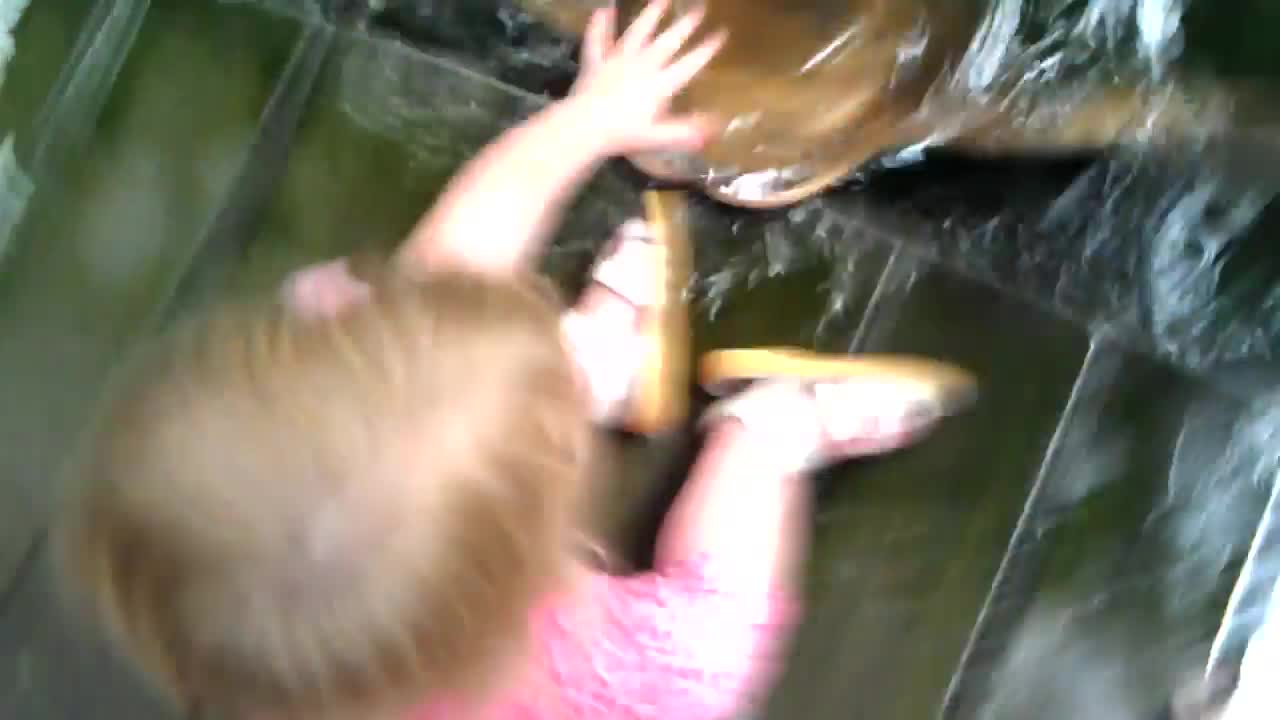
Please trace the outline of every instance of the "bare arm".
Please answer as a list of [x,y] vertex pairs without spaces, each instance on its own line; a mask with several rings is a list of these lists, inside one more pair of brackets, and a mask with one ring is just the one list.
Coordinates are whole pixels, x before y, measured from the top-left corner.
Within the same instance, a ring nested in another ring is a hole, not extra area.
[[[584,37],[581,72],[569,97],[551,105],[503,135],[468,162],[410,234],[395,260],[416,273],[443,266],[506,275],[527,267],[541,251],[574,195],[604,160],[613,155],[650,150],[692,150],[702,145],[711,129],[705,118],[670,115],[670,101],[712,58],[724,41],[722,32],[685,53],[682,48],[701,22],[701,11],[690,12],[659,34],[657,28],[670,0],[652,0],[621,37],[615,40],[612,10],[596,11]],[[284,284],[283,297],[290,306],[305,312],[332,314],[367,294],[368,287],[355,277],[344,259],[300,269]]]
[[498,139],[468,163],[448,185],[432,210],[419,221],[400,252],[400,261],[418,267],[453,265],[484,272],[511,273],[525,266],[536,257],[561,219],[574,194],[608,156],[608,149],[584,122],[585,108],[570,99],[553,104]]
[[808,545],[811,492],[809,479],[782,465],[770,451],[769,443],[734,420],[714,428],[686,483],[666,517],[658,539],[656,558],[657,569],[682,566],[696,557],[713,558],[719,572],[730,573],[737,588],[755,588],[761,592],[795,590]]
[[605,159],[616,154],[655,149],[693,149],[704,143],[710,127],[704,118],[670,116],[667,109],[672,99],[717,52],[725,39],[721,33],[683,54],[681,50],[701,22],[702,11],[692,11],[658,34],[658,25],[671,0],[652,0],[620,38],[614,41],[613,11],[596,11],[584,36],[582,68],[571,94],[500,137],[465,166],[414,230],[400,253],[400,261],[418,269],[446,264],[486,272],[509,273],[526,267],[542,249],[574,195]]
[[809,482],[759,450],[762,445],[759,433],[731,420],[717,424],[661,531],[654,572],[610,577],[593,597],[600,605],[600,622],[591,636],[591,673],[579,681],[591,690],[578,696],[608,699],[613,716],[650,720],[707,720],[737,716],[772,685],[799,616],[794,589],[808,534]]
[[[659,539],[659,559],[677,568],[687,558],[707,556],[736,582],[762,590],[793,588],[809,534],[807,516],[810,492],[805,476],[817,467],[850,458],[890,453],[919,441],[947,416],[965,409],[975,398],[974,381],[966,371],[939,363],[927,369],[883,370],[877,379],[854,361],[849,361],[849,379],[763,382],[723,401],[710,417],[714,424],[705,449],[666,520]],[[829,358],[819,358],[812,369],[815,376],[836,375]],[[909,384],[900,378],[913,376]]]

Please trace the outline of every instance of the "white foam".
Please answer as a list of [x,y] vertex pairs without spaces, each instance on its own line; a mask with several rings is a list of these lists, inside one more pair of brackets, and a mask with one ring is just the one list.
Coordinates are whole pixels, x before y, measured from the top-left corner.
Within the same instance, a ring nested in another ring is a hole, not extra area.
[[[21,218],[33,189],[33,181],[21,168],[14,151],[14,136],[10,132],[0,143],[0,263],[7,256],[14,230]],[[16,43],[13,33],[20,19],[29,5],[30,0],[0,0],[0,89],[3,85],[8,64],[16,53]]]
[[[1224,710],[1221,720],[1260,720],[1274,718],[1280,699],[1280,692],[1275,683],[1275,679],[1280,676],[1280,588],[1273,586],[1261,625],[1250,640],[1241,663],[1238,686]],[[1264,526],[1280,504],[1280,482],[1274,486],[1272,499],[1268,507],[1268,517],[1264,519]],[[1252,565],[1257,560],[1252,552],[1247,565]],[[1246,565],[1245,572],[1250,571]]]
[[1280,673],[1280,600],[1280,594],[1273,594],[1268,620],[1252,640],[1241,665],[1239,684],[1224,710],[1221,720],[1270,720],[1275,717],[1280,694],[1274,681]]
[[3,87],[4,74],[8,64],[16,52],[16,45],[13,32],[31,0],[0,0],[0,87]]
[[34,184],[30,177],[21,169],[14,151],[14,137],[11,132],[0,143],[0,264],[4,261],[10,248],[15,229],[21,219],[34,188]]

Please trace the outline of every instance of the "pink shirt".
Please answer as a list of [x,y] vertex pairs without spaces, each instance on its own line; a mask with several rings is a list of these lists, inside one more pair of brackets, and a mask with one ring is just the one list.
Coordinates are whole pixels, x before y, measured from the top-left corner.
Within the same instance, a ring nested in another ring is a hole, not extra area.
[[[555,600],[533,612],[533,661],[542,663],[553,683],[555,701],[547,702],[545,685],[537,696],[527,688],[513,688],[483,713],[488,720],[724,720],[758,700],[774,678],[795,616],[789,599],[759,588],[740,587],[704,560],[628,577],[593,575],[588,591],[601,615],[593,622],[590,633],[575,633],[574,606]],[[442,705],[431,703],[414,712],[410,720],[446,720],[451,716]]]

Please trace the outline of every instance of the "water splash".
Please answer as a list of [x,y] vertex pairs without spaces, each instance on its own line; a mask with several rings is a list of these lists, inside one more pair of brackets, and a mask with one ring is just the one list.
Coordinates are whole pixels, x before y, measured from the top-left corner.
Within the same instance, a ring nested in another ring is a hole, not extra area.
[[[1251,636],[1268,625],[1268,609],[1273,604],[1274,588],[1280,580],[1280,483],[1276,480],[1280,467],[1280,410],[1268,409],[1253,418],[1243,420],[1232,446],[1237,452],[1228,454],[1226,470],[1243,474],[1257,488],[1267,489],[1270,497],[1249,548],[1245,563],[1230,597],[1221,627],[1211,649],[1208,666],[1211,672],[1223,665],[1237,660]],[[1251,457],[1252,462],[1240,458]]]
[[34,184],[30,176],[23,171],[15,153],[14,135],[10,133],[0,143],[0,266],[4,262],[10,251],[17,227],[25,213],[30,198],[34,191]]
[[[10,250],[15,230],[21,220],[34,189],[33,181],[20,165],[15,150],[15,135],[9,132],[0,142],[0,264],[4,261]],[[0,0],[0,88],[3,87],[8,65],[16,53],[15,29],[29,4],[29,0]]]
[[4,83],[5,73],[8,64],[16,54],[16,45],[13,33],[29,4],[30,0],[0,0],[0,88]]
[[948,88],[952,92],[990,97],[998,88],[1007,91],[1040,91],[1055,82],[1084,78],[1093,83],[1113,73],[1140,70],[1152,81],[1162,79],[1183,52],[1182,32],[1183,0],[1048,0],[1041,2],[1018,0],[992,0],[971,42],[955,70]]
[[1142,672],[1133,661],[1131,650],[1109,629],[1093,628],[1086,632],[1073,619],[1075,609],[1053,605],[1035,610],[1024,622],[994,673],[991,695],[976,714],[977,720],[1022,720],[1033,717],[1042,720],[1075,720],[1080,717],[1095,720],[1131,720],[1147,710],[1145,699],[1134,690],[1143,684]]
[[1260,495],[1269,487],[1271,477],[1280,467],[1280,447],[1271,441],[1280,430],[1280,412],[1249,413],[1232,419],[1230,410],[1220,404],[1202,402],[1192,406],[1183,421],[1175,444],[1164,501],[1152,510],[1148,524],[1159,523],[1169,571],[1163,601],[1175,615],[1187,613],[1210,602],[1228,569],[1248,546],[1258,523]]
[[[1275,716],[1276,700],[1275,685],[1276,671],[1280,666],[1280,593],[1275,592],[1273,581],[1267,619],[1252,638],[1241,665],[1238,686],[1222,712],[1221,720],[1265,720]],[[1280,488],[1276,495],[1280,498]]]

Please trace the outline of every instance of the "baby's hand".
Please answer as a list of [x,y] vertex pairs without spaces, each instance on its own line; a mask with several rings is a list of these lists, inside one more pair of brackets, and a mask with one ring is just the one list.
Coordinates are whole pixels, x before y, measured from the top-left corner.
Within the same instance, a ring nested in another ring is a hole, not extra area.
[[726,35],[721,32],[681,55],[684,45],[697,29],[703,15],[701,10],[690,11],[655,38],[655,32],[671,0],[652,0],[620,38],[615,39],[613,9],[599,10],[593,15],[584,35],[580,72],[569,99],[584,115],[584,132],[598,134],[594,137],[612,154],[665,150],[689,150],[699,148],[707,139],[713,128],[705,117],[668,115],[671,101],[713,57],[723,44]]

